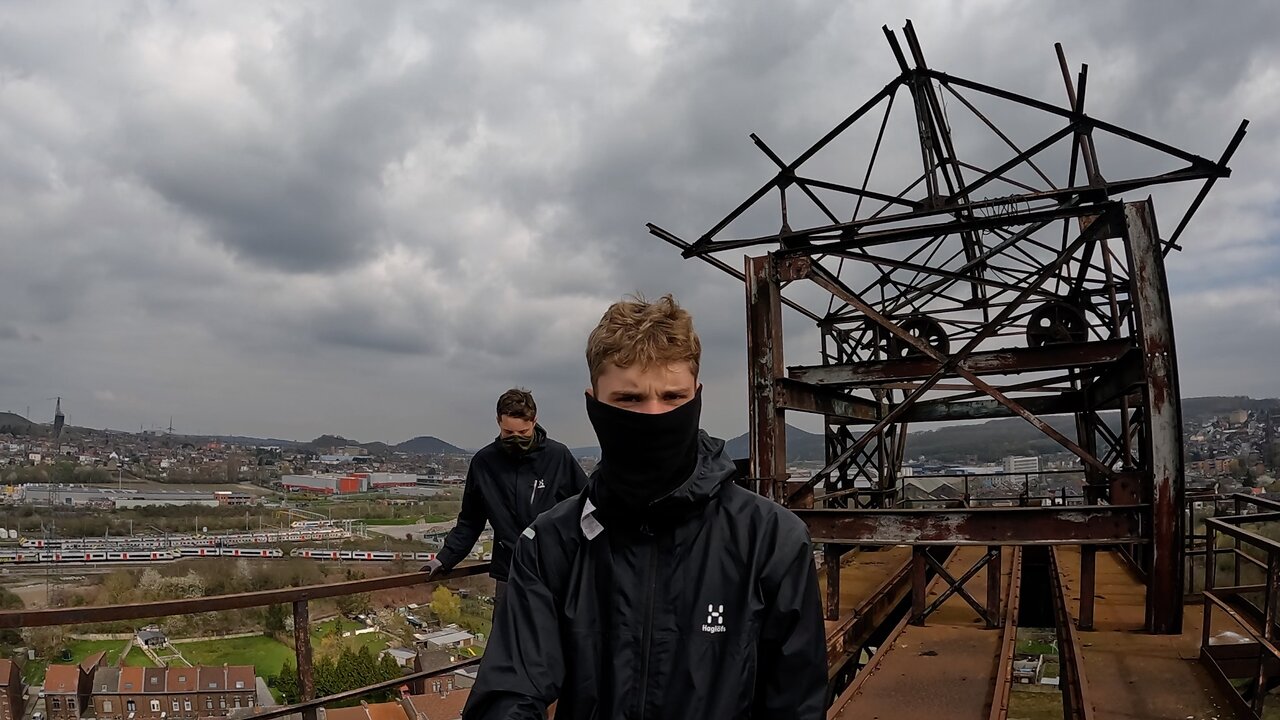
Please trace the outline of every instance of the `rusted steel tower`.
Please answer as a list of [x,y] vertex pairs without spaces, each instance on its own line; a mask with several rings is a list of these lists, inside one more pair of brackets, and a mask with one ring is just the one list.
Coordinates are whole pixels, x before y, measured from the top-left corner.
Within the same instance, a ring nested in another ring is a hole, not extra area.
[[[1182,613],[1182,464],[1176,355],[1164,261],[1216,180],[1229,176],[1228,161],[1246,133],[1243,121],[1216,162],[1086,114],[1087,65],[1073,79],[1059,45],[1067,102],[1060,106],[929,68],[910,22],[904,27],[905,51],[894,31],[884,31],[901,73],[799,156],[786,161],[754,134],[752,141],[777,167],[777,173],[692,243],[653,224],[651,233],[742,279],[746,284],[752,476],[759,491],[797,510],[828,554],[829,615],[838,596],[839,556],[850,545],[912,544],[917,549],[915,571],[923,584],[927,545],[1082,544],[1087,584],[1095,544],[1122,543],[1148,580],[1147,628],[1160,633],[1179,632]],[[1086,478],[1084,507],[901,509],[901,472],[911,424],[1020,416],[1077,458]],[[826,422],[826,466],[805,481],[787,477],[784,417],[790,411],[821,414]],[[784,361],[782,322],[784,305],[813,321],[820,333],[821,364],[789,367]],[[1199,181],[1199,191],[1169,235],[1160,235],[1151,198],[1125,200],[1144,188],[1182,181]],[[736,249],[751,252],[741,273],[716,256]],[[826,308],[814,305],[814,290],[791,293],[791,284],[817,286]],[[1070,416],[1074,424],[1049,424],[1050,416]],[[966,577],[999,556],[993,550]],[[1140,169],[1120,178],[1119,167]]]

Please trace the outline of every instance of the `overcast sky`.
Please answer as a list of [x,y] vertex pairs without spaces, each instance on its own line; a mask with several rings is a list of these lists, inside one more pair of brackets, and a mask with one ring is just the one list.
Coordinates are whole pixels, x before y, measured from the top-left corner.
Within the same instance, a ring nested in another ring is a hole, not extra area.
[[[5,2],[0,10],[0,407],[47,421],[59,394],[72,424],[126,429],[174,424],[176,431],[306,439],[325,433],[395,443],[423,433],[475,448],[494,436],[493,401],[511,384],[533,389],[549,432],[572,445],[595,444],[583,410],[585,337],[608,303],[629,292],[674,293],[693,313],[704,342],[705,428],[724,437],[746,431],[743,289],[740,283],[647,235],[649,220],[694,239],[769,176],[773,167],[746,138],[756,131],[789,160],[898,73],[879,27],[913,19],[930,63],[939,69],[1062,104],[1064,92],[1052,44],[1061,40],[1072,63],[1090,63],[1089,112],[1215,159],[1242,117],[1252,122],[1231,179],[1219,183],[1169,262],[1184,394],[1280,395],[1280,230],[1277,223],[1280,145],[1280,3],[829,2],[761,3],[725,2],[465,2]],[[790,343],[788,362],[807,361],[817,342]],[[1158,206],[1166,233],[1179,218]]]

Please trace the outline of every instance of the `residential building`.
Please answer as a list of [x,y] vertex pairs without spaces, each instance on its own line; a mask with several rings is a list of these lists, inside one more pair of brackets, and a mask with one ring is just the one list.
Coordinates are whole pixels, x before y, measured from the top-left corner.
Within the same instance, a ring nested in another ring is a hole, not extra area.
[[82,710],[89,698],[87,678],[79,665],[54,664],[47,666],[44,683],[44,694],[45,712],[48,720],[78,720]]
[[[120,696],[121,667],[99,667],[94,673],[91,684],[91,700],[95,717],[104,719],[120,717],[123,702]],[[129,668],[139,670],[141,668]]]
[[400,667],[411,667],[418,654],[416,650],[400,648],[390,648],[383,651],[381,654],[391,656]]
[[222,667],[199,667],[199,678],[198,701],[201,708],[201,718],[211,714],[226,715],[233,710],[253,706],[256,699],[254,670],[253,666],[226,666]]
[[256,706],[257,690],[253,666],[224,666],[220,667],[118,668],[102,668],[94,675],[92,704],[98,720],[192,720],[197,718],[224,717],[238,709],[249,709]]
[[167,710],[170,718],[178,718],[194,720],[197,716],[199,711],[197,700],[197,677],[198,669],[189,667],[169,667],[166,679]]
[[1018,474],[1038,474],[1040,471],[1040,458],[1037,456],[1009,456],[1004,458],[1004,472]]
[[22,720],[24,709],[24,702],[23,697],[25,690],[21,676],[21,670],[17,663],[3,658],[0,662],[0,708],[0,720]]
[[461,629],[456,625],[450,625],[439,631],[425,634],[415,634],[415,638],[429,649],[439,649],[469,647],[475,644],[475,636],[471,633]]
[[428,679],[428,693],[408,696],[402,700],[410,720],[459,720],[471,689],[455,686],[453,676]]
[[163,647],[168,644],[167,637],[156,626],[151,626],[137,631],[136,636],[137,642],[141,645],[149,647]]

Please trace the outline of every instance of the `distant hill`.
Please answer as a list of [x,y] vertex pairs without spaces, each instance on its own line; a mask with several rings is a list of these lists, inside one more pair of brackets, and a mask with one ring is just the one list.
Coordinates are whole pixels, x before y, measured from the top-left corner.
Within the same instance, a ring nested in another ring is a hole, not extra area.
[[[811,433],[787,424],[787,458],[788,462],[807,461],[822,461],[825,456],[825,437],[821,434]],[[744,434],[731,439],[726,442],[726,449],[730,457],[734,459],[740,459],[749,457],[750,453],[748,434]]]
[[[978,424],[958,425],[929,430],[909,432],[905,455],[911,459],[922,456],[945,462],[996,462],[1009,455],[1033,455],[1065,452],[1060,445],[1020,418],[1004,418]],[[1182,402],[1184,422],[1201,423],[1238,409],[1257,411],[1280,408],[1280,399],[1254,399],[1242,396],[1185,398]],[[823,435],[807,432],[787,425],[788,461],[821,461],[826,458]],[[1070,438],[1075,438],[1075,424],[1070,415],[1047,418],[1050,425]],[[748,438],[745,434],[728,441],[730,457],[741,458],[749,455]],[[1118,417],[1117,413],[1102,413],[1103,417],[1114,429]]]
[[14,413],[4,412],[0,412],[0,433],[18,434],[19,432],[25,433],[27,428],[31,425],[30,421],[23,417]]
[[1275,398],[1259,399],[1254,399],[1244,396],[1214,396],[1210,397],[1185,398],[1181,401],[1184,420],[1190,422],[1201,422],[1206,421],[1216,416],[1222,416],[1234,410],[1259,411],[1272,410],[1280,408],[1280,399]]
[[420,436],[391,447],[394,451],[412,454],[467,454],[465,450],[433,436]]
[[600,448],[597,446],[591,446],[589,447],[584,447],[570,448],[570,452],[575,458],[580,459],[585,457],[600,458]]
[[[298,441],[273,438],[258,438],[242,436],[217,436],[208,438],[227,444],[246,446],[271,447],[291,448],[301,446],[306,444]],[[174,437],[181,441],[197,441],[202,440],[204,436],[176,435]],[[114,432],[129,432],[127,431],[110,431]]]
[[357,441],[349,440],[341,436],[325,434],[314,439],[306,444],[318,450],[324,450],[343,447],[360,445]]

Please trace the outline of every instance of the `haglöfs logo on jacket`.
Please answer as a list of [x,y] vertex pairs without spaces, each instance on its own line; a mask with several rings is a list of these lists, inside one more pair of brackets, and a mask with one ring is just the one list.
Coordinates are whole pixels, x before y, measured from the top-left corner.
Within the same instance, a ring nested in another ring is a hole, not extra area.
[[725,606],[721,605],[708,604],[707,608],[706,623],[701,626],[702,631],[710,634],[714,634],[726,632],[723,615]]

